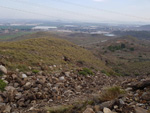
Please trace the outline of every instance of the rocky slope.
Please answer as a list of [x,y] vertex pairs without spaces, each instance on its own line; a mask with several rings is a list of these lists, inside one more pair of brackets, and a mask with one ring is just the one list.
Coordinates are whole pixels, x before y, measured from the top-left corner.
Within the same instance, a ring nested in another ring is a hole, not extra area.
[[98,59],[88,51],[69,42],[62,40],[49,37],[43,38],[31,39],[13,42],[0,42],[0,109],[0,113],[145,113],[149,112],[150,108],[150,76],[128,76],[126,77],[116,76],[111,69],[106,66],[103,62]]
[[125,81],[120,84],[125,89],[126,93],[123,95],[121,95],[114,99],[109,101],[104,102],[100,102],[100,100],[97,104],[95,100],[94,102],[95,103],[87,107],[87,109],[82,113],[150,113],[150,80],[150,76],[142,76],[144,77],[127,78],[126,77]]
[[[24,73],[22,72],[5,72],[5,74],[0,78],[8,85],[5,87],[5,91],[1,91],[0,94],[0,104],[1,112],[14,112],[18,111],[23,112],[34,109],[39,109],[37,108],[43,109],[47,106],[57,105],[66,103],[70,103],[75,102],[74,98],[78,98],[82,97],[82,99],[87,99],[84,97],[87,97],[92,94],[97,93],[97,91],[100,91],[103,86],[111,85],[114,84],[118,84],[118,81],[115,81],[116,77],[109,77],[105,75],[98,73],[95,75],[86,75],[88,76],[83,75],[79,75],[79,74],[72,71],[68,71],[68,72],[63,71],[59,73],[51,74],[46,74],[42,71],[37,73],[29,72]],[[1,71],[5,69],[2,65]]]
[[[5,113],[40,113],[38,112],[45,113],[83,113],[141,113],[147,113],[150,108],[150,100],[149,96],[150,92],[150,77],[148,76],[134,77],[136,78],[128,77],[121,77],[113,76],[109,77],[98,72],[94,76],[90,75],[84,76],[79,74],[72,71],[66,71],[68,72],[63,71],[59,73],[51,74],[46,74],[43,72],[36,73],[30,72],[25,73],[19,72],[9,72],[5,67],[1,66],[0,70],[5,74],[1,78],[7,85],[4,92],[0,91],[0,112]],[[111,90],[108,93],[102,89],[109,86]],[[122,86],[122,89],[126,89],[124,93],[120,93],[121,91],[118,86]],[[52,110],[52,106],[58,107],[56,111]],[[62,106],[67,106],[67,108],[62,108]],[[61,110],[59,109],[61,104]]]

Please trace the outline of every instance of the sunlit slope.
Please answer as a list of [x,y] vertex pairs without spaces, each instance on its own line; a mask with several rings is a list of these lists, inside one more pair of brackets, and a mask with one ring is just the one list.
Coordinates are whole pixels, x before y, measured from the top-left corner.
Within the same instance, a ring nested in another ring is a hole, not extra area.
[[80,63],[82,66],[86,66],[91,67],[98,69],[106,69],[107,67],[89,51],[75,45],[65,40],[58,39],[56,38],[45,37],[43,38],[37,38],[24,40],[12,42],[0,42],[0,61],[10,68],[12,69],[21,68],[28,68],[28,66],[32,66],[45,65],[49,66],[52,65],[63,65],[76,66]]

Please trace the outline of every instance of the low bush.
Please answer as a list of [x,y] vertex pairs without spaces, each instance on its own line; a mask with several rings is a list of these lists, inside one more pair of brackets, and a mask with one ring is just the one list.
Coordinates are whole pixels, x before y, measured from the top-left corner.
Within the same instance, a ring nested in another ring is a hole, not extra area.
[[91,70],[87,68],[83,68],[83,70],[79,71],[79,74],[82,75],[93,75],[93,74],[92,70]]
[[33,73],[37,74],[39,71],[40,70],[32,70]]
[[2,80],[0,78],[0,91],[4,91],[5,88],[7,84]]
[[114,87],[105,88],[100,96],[100,101],[108,101],[112,100],[116,98],[122,94],[125,94],[125,92],[122,88],[121,90],[121,87],[117,86],[112,86]]
[[108,72],[104,70],[102,70],[101,73],[103,73],[107,75],[108,76],[112,75]]

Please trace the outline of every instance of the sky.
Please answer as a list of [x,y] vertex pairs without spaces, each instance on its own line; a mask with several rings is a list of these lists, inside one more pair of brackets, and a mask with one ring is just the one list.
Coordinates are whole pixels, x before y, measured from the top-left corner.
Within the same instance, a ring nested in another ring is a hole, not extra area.
[[121,21],[130,22],[149,22],[150,24],[150,0],[0,0],[0,19],[23,19],[52,20],[58,20],[73,21],[94,22],[117,22]]

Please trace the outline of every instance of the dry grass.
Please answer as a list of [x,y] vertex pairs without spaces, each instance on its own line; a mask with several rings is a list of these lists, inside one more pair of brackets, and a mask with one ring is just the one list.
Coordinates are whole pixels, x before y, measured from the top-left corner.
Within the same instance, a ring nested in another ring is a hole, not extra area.
[[86,108],[88,105],[93,105],[94,103],[94,101],[92,100],[88,100],[86,101],[74,102],[73,104],[69,105],[62,105],[50,107],[46,107],[46,111],[48,111],[50,113],[83,113],[83,112]]
[[46,108],[49,113],[71,113],[70,110],[74,107],[70,105],[66,106],[55,106],[48,108]]
[[99,98],[100,98],[100,101],[108,101],[112,100],[116,98],[122,94],[125,94],[125,92],[122,88],[121,90],[121,87],[117,86],[115,86],[111,87],[105,88]]

